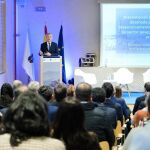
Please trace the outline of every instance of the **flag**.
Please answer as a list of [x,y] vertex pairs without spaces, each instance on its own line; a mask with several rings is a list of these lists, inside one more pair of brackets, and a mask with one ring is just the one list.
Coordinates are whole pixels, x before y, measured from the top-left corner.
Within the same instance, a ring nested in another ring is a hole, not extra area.
[[46,35],[48,32],[46,24],[44,27],[44,42],[46,42]]
[[27,31],[26,40],[25,47],[23,61],[23,68],[27,74],[29,76],[30,80],[35,80],[35,77],[33,63],[33,53],[31,53],[30,45],[28,32]]
[[61,57],[62,55],[62,80],[65,84],[66,82],[66,76],[65,67],[65,63],[64,50],[63,36],[63,28],[61,24],[60,33],[59,31],[58,45],[58,49],[60,52]]

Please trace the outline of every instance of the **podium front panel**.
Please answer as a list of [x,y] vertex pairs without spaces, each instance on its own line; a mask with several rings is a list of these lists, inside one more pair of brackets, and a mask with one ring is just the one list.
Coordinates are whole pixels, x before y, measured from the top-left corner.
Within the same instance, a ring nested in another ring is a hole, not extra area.
[[62,58],[60,57],[56,58],[42,58],[41,61],[41,84],[45,85],[49,85],[56,81],[57,82],[62,82]]

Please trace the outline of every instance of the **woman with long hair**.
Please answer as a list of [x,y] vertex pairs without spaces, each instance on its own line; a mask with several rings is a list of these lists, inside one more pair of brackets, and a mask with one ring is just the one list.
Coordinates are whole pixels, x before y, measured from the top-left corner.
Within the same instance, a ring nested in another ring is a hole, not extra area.
[[76,99],[72,97],[61,104],[57,112],[55,122],[54,120],[53,133],[53,137],[60,139],[65,142],[66,148],[68,150],[100,150],[100,147],[96,136],[94,133],[90,133],[85,129],[84,124],[84,113],[83,109],[81,105]]
[[19,95],[19,96],[8,109],[5,114],[3,120],[4,129],[2,129],[3,133],[3,134],[0,135],[0,149],[15,150],[15,149],[26,150],[46,150],[50,149],[57,150],[65,150],[64,144],[60,141],[52,138],[50,138],[50,131],[48,117],[48,110],[46,101],[40,96],[37,93],[29,91],[27,91]]

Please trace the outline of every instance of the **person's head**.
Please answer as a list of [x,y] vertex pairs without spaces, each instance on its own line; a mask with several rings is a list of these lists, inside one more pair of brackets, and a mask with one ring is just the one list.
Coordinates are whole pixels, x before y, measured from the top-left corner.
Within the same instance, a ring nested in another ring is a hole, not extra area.
[[120,86],[115,86],[115,97],[120,98],[122,97],[122,90]]
[[50,101],[52,98],[53,93],[53,89],[49,86],[44,85],[40,87],[38,91],[38,92],[46,101]]
[[23,81],[18,80],[14,80],[13,83],[13,90],[14,90],[23,85],[22,82]]
[[57,102],[62,102],[67,95],[67,88],[62,84],[58,84],[54,89],[54,95]]
[[33,92],[37,92],[40,86],[39,82],[37,81],[31,81],[28,85],[29,90],[32,90]]
[[9,107],[4,116],[3,121],[7,133],[10,133],[11,137],[10,138],[10,142],[12,146],[16,146],[24,140],[32,137],[45,136],[49,136],[49,130],[48,111],[47,104],[45,100],[40,96],[36,93],[31,91],[27,91],[19,95],[19,96],[13,104]]
[[145,93],[150,92],[150,82],[146,82],[144,85]]
[[10,96],[8,97],[13,98],[13,89],[11,85],[12,84],[6,83],[4,83],[1,87],[1,96]]
[[61,104],[58,109],[56,116],[56,118],[54,122],[54,137],[58,138],[62,138],[61,137],[65,140],[65,138],[70,137],[68,136],[73,135],[80,131],[84,130],[84,112],[82,107],[80,103],[76,98],[72,97],[70,97],[70,100],[67,100],[62,103]]
[[69,85],[67,88],[67,96],[73,97],[75,92],[75,88],[74,85]]
[[90,84],[83,82],[81,83],[80,83],[76,86],[75,93],[76,97],[81,101],[91,101],[92,86]]
[[106,93],[106,98],[110,98],[112,95],[113,97],[114,91],[113,85],[109,82],[105,82],[102,86],[103,90],[104,89]]
[[14,90],[14,99],[15,99],[21,94],[27,91],[28,91],[28,87],[26,85],[22,85],[20,86]]
[[46,36],[46,41],[50,43],[51,41],[52,43],[52,34],[51,33],[47,33]]
[[94,102],[103,103],[104,102],[106,97],[106,93],[104,89],[103,88],[95,87],[97,88],[93,88],[92,91],[92,99]]

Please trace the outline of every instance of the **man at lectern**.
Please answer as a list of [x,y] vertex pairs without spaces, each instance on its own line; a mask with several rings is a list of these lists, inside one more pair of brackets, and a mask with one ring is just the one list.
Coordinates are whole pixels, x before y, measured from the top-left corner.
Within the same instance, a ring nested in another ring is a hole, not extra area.
[[52,34],[51,33],[47,33],[46,36],[46,42],[45,42],[41,44],[40,53],[39,52],[40,56],[42,55],[45,56],[56,56],[60,53],[58,53],[58,48],[56,43],[54,42],[52,42]]

